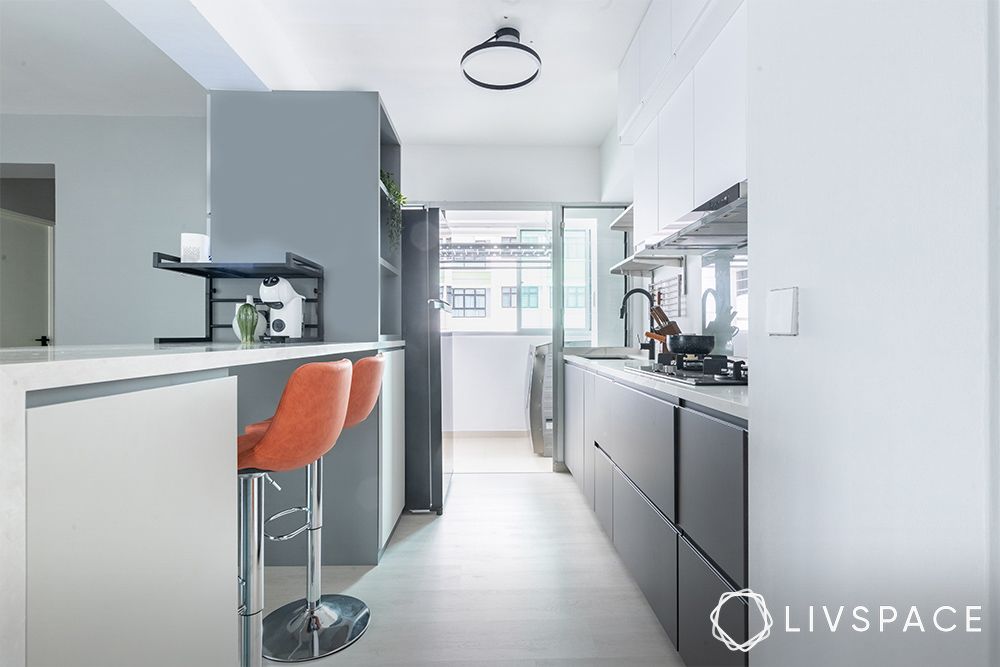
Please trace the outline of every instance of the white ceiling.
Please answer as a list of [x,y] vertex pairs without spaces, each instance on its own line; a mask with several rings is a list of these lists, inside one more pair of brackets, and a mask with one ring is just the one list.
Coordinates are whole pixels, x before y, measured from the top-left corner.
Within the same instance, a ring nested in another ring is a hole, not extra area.
[[102,0],[54,0],[50,1],[0,0],[0,113],[47,114],[200,116],[205,114],[205,91],[145,37]]
[[[192,0],[196,7],[263,82],[273,89],[378,90],[381,94],[403,142],[421,144],[599,145],[615,121],[616,69],[650,0],[275,0]],[[542,73],[534,83],[518,91],[486,91],[465,81],[458,63],[463,52],[506,24],[520,29],[522,40],[537,50],[543,60]]]
[[[378,90],[404,142],[412,144],[449,144],[597,146],[615,122],[616,68],[650,0],[190,0],[207,21],[262,82],[273,89]],[[204,89],[104,0],[0,0],[0,112],[32,114],[204,115]],[[486,91],[465,81],[458,63],[462,53],[505,24],[520,28],[523,41],[537,49],[543,61],[541,76],[528,87],[515,91]],[[167,7],[188,0],[133,0],[165,5],[159,14],[139,4],[145,24],[130,18],[156,41],[169,31],[186,39],[185,49],[201,58],[220,58],[218,45],[189,43],[193,40],[211,41],[199,30],[169,23],[184,7]],[[200,67],[230,67],[231,63],[202,63]],[[131,0],[112,0],[124,11]],[[177,58],[174,44],[162,46]],[[163,26],[150,26],[161,15]]]

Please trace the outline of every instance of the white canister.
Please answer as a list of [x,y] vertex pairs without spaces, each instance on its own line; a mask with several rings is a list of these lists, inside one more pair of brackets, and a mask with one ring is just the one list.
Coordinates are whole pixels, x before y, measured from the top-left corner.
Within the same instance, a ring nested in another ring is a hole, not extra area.
[[210,238],[207,234],[193,233],[181,233],[181,247],[180,258],[181,262],[190,263],[206,263],[211,261],[210,248]]

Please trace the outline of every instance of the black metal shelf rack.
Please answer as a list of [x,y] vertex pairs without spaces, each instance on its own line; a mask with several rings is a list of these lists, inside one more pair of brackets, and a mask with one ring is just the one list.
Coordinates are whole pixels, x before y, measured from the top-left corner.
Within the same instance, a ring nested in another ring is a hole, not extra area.
[[[217,303],[243,303],[243,298],[217,297],[216,279],[262,279],[273,276],[289,279],[309,279],[317,281],[311,297],[306,298],[304,302],[315,304],[316,323],[304,324],[305,328],[316,332],[297,340],[309,342],[324,341],[323,308],[324,266],[290,252],[286,252],[284,263],[183,263],[178,256],[160,252],[153,252],[153,268],[205,278],[205,335],[201,337],[174,337],[156,338],[155,343],[209,343],[213,341],[213,329],[230,329],[231,323],[215,322],[213,305]],[[254,303],[264,305],[272,305],[255,298]]]

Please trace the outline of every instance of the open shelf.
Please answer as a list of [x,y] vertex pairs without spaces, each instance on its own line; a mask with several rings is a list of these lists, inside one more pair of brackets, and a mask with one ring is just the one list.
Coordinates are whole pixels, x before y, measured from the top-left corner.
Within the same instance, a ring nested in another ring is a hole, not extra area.
[[292,253],[286,253],[285,263],[182,263],[179,257],[165,253],[153,252],[153,268],[167,270],[207,278],[248,279],[265,278],[269,276],[276,276],[286,278],[323,278],[323,266]]
[[379,262],[383,276],[399,276],[400,272],[399,268],[392,263],[385,259],[380,257]]
[[614,231],[629,232],[633,230],[634,224],[633,205],[629,205],[610,225],[609,228]]
[[[298,339],[289,339],[297,342],[320,341],[324,340],[323,306],[324,269],[322,265],[290,252],[285,252],[285,261],[281,263],[256,262],[252,263],[193,263],[181,262],[179,257],[161,252],[153,252],[153,267],[177,273],[196,276],[205,279],[205,316],[204,335],[197,337],[183,337],[155,338],[156,343],[208,343],[214,341],[214,331],[231,330],[232,326],[229,312],[219,318],[216,306],[220,304],[238,304],[246,302],[246,295],[222,296],[220,280],[259,280],[273,276],[295,280],[314,280],[316,285],[310,289],[312,296],[305,297],[303,301],[314,305],[315,322],[304,322],[303,327],[311,333]],[[254,304],[274,307],[281,304],[263,301],[259,297],[253,297]]]
[[628,257],[611,267],[610,273],[614,275],[648,277],[652,277],[655,269],[666,266],[683,266],[683,258],[679,257],[668,257],[664,256],[656,257],[643,257],[638,253]]

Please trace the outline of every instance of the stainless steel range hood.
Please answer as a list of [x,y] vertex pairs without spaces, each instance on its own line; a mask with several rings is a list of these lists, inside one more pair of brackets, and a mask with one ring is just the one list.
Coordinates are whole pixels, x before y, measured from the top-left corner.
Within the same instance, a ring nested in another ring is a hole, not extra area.
[[644,253],[661,256],[673,252],[680,254],[701,254],[713,250],[738,250],[747,247],[747,180],[735,185],[698,207],[665,230],[669,233],[665,238],[648,244],[644,250],[636,254],[636,259],[641,259]]

